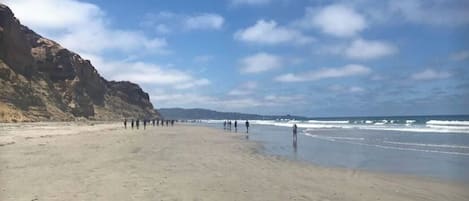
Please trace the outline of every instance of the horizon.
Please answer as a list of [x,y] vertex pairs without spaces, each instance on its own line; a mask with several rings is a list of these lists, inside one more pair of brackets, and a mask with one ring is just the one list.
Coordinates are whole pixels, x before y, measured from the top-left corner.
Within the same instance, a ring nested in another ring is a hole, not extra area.
[[130,3],[101,0],[45,0],[40,2],[32,0],[1,1],[8,5],[20,22],[39,34],[52,40],[90,60],[101,76],[109,80],[130,81],[138,84],[148,93],[155,108],[197,108],[269,115],[286,114],[316,118],[392,116],[416,116],[469,115],[469,44],[465,43],[469,30],[469,3],[459,0],[448,2],[439,0],[387,1],[376,2],[369,0],[352,1],[334,0],[329,1],[239,0],[185,2],[181,0],[160,2],[147,0]]
[[378,117],[428,117],[432,116],[434,117],[455,116],[469,116],[469,114],[426,114],[428,115],[421,114],[399,115],[385,115],[363,116],[306,116],[294,114],[271,114],[251,113],[237,112],[227,111],[215,110],[203,108],[187,108],[173,107],[170,107],[166,108],[155,108],[155,110],[166,109],[176,109],[191,110],[195,109],[204,110],[208,110],[221,113],[237,113],[250,115],[269,116],[295,116],[309,119],[316,118],[362,118],[369,117],[373,118]]

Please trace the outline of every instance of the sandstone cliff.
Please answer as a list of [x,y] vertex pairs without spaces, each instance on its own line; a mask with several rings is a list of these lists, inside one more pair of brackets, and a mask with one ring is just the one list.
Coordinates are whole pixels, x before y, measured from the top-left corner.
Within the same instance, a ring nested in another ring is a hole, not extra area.
[[0,4],[0,122],[24,121],[61,120],[71,120],[83,118],[97,120],[111,120],[125,117],[140,118],[151,118],[160,116],[153,108],[148,95],[138,85],[128,82],[120,82],[108,81],[101,77],[89,60],[82,59],[79,55],[64,48],[54,41],[44,38],[28,28],[20,24],[19,20],[15,18],[12,12],[7,6]]

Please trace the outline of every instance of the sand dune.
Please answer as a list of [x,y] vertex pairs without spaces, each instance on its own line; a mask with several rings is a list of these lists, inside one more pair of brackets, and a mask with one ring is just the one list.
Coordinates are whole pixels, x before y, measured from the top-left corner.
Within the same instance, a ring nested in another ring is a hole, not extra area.
[[245,140],[245,136],[226,133],[209,128],[190,126],[160,127],[136,130],[122,129],[120,123],[106,124],[44,123],[34,124],[0,124],[0,200],[6,201],[13,200],[191,200],[356,200],[469,200],[468,185],[445,182],[421,178],[373,173],[350,170],[318,167],[311,165],[257,153],[257,143]]

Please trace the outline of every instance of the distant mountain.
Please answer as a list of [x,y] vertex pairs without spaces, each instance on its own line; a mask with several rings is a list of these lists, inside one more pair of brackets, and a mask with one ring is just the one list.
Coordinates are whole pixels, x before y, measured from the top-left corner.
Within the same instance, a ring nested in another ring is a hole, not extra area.
[[63,47],[56,42],[43,37],[28,28],[20,24],[19,20],[15,18],[13,12],[5,5],[0,3],[0,122],[59,120],[72,120],[81,118],[99,120],[113,120],[125,117],[134,117],[143,118],[158,117],[158,113],[154,110],[148,94],[136,84],[128,82],[121,82],[109,81],[101,77],[89,60],[84,59],[79,55]]
[[174,108],[162,108],[157,111],[166,119],[190,120],[205,119],[213,119],[217,120],[230,119],[238,119],[242,120],[246,119],[253,120],[265,120],[286,119],[294,119],[301,120],[308,119],[307,117],[286,115],[268,115],[250,114],[231,112],[220,112],[212,110],[196,108],[192,109]]

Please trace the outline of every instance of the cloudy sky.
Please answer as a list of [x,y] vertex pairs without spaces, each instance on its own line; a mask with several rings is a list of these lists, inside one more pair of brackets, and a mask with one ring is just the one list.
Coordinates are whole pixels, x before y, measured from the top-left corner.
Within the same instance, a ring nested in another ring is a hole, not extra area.
[[397,115],[428,114],[469,114],[469,4],[468,0],[350,0],[346,1],[308,0],[139,0],[132,1],[98,0],[0,0],[10,6],[21,22],[44,36],[54,40],[92,62],[101,74],[109,80],[128,80],[138,83],[148,92],[155,107],[196,107],[230,111],[270,114],[290,114],[314,116]]

